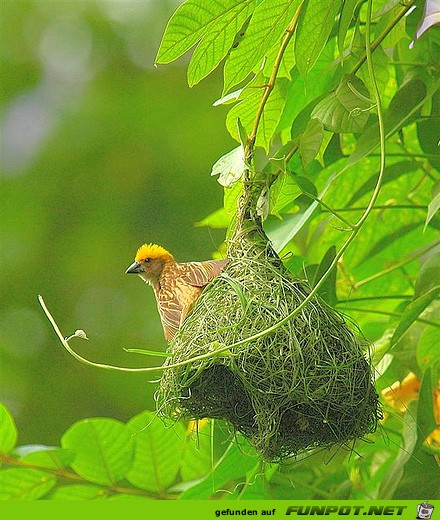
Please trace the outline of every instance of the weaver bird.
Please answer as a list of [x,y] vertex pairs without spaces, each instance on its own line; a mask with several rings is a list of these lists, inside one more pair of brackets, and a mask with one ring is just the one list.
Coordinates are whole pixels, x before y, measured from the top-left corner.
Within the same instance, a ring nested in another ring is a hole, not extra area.
[[152,286],[156,298],[158,309],[166,339],[171,340],[183,322],[205,286],[217,276],[218,276],[227,264],[229,260],[214,260],[199,262],[178,263],[168,251],[160,246],[151,243],[142,245],[138,250],[134,262],[125,272],[129,274],[138,274],[144,281]]

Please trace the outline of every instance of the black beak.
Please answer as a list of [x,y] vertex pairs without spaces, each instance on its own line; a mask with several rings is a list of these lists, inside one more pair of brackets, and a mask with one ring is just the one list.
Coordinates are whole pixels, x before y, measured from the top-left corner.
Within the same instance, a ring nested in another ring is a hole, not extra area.
[[134,262],[133,264],[129,266],[125,272],[125,274],[138,274],[143,271],[141,264],[137,263],[139,262]]

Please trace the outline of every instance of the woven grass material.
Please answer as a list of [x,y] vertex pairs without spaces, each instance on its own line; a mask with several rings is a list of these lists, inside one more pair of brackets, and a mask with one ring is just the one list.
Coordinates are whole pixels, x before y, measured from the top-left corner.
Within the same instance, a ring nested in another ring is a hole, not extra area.
[[276,462],[312,448],[341,445],[375,430],[379,416],[378,397],[372,384],[371,369],[363,354],[362,344],[341,315],[317,297],[313,298],[297,316],[268,334],[218,354],[217,349],[250,337],[276,324],[298,307],[310,291],[306,283],[295,278],[287,271],[267,240],[259,223],[246,218],[241,220],[229,245],[230,264],[203,292],[192,311],[170,345],[170,350],[174,355],[166,363],[178,363],[202,354],[213,353],[211,357],[164,371],[156,396],[159,413],[172,418],[210,418],[225,419],[251,442],[265,461]]

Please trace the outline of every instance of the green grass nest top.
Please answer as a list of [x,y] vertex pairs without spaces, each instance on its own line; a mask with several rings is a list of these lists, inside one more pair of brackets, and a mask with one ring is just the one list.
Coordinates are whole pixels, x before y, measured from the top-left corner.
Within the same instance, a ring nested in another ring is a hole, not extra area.
[[164,371],[156,396],[159,413],[172,418],[210,418],[225,419],[247,438],[266,461],[279,461],[312,448],[344,444],[375,430],[379,416],[378,397],[372,384],[371,369],[363,354],[362,344],[354,331],[349,328],[343,316],[317,297],[312,298],[299,314],[272,332],[223,352],[216,353],[217,349],[250,337],[276,324],[295,309],[311,291],[306,283],[294,278],[284,267],[257,225],[252,232],[236,233],[229,247],[230,265],[204,291],[169,347],[173,355],[166,363],[173,364],[212,352],[210,357]]

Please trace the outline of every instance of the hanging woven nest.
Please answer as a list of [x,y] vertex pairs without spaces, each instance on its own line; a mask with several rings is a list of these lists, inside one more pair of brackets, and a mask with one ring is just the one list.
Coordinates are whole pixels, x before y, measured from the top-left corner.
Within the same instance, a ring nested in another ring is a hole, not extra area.
[[[252,216],[252,197],[244,197],[228,247],[229,266],[203,292],[192,311],[170,345],[173,356],[166,364],[174,364],[202,355],[208,355],[201,359],[164,371],[156,396],[159,413],[176,419],[185,418],[197,419],[206,418],[224,419],[247,438],[265,461],[276,462],[313,448],[341,445],[374,431],[380,414],[377,395],[373,385],[371,369],[363,354],[362,342],[341,315],[317,296],[313,297],[300,312],[280,325],[280,321],[287,317],[303,302],[310,292],[308,285],[292,276],[283,265],[264,233],[259,219]],[[233,346],[227,350],[216,352],[226,346]]]

